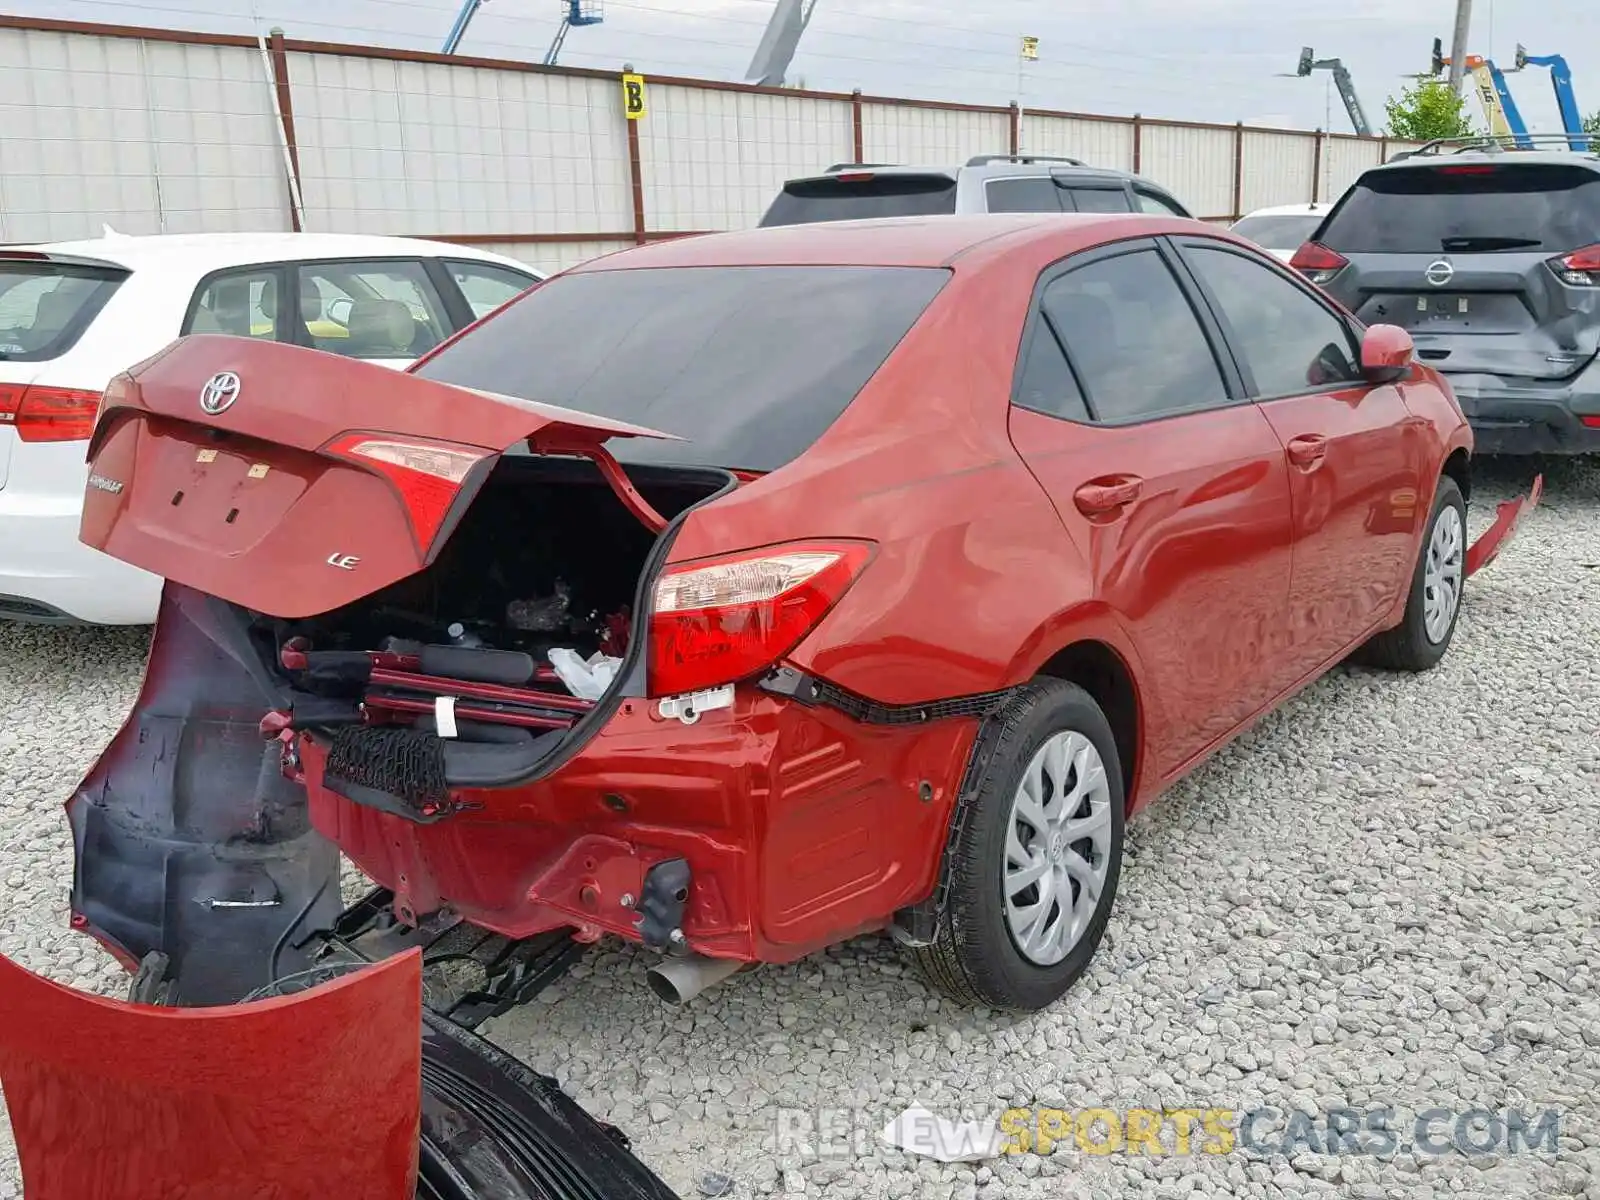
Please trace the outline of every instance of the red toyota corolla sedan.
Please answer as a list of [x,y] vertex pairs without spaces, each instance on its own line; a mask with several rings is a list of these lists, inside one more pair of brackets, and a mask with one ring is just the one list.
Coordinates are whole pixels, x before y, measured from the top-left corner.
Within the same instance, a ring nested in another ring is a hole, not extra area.
[[[169,580],[137,709],[68,805],[78,853],[72,919],[186,1003],[222,1003],[302,965],[321,946],[486,945],[473,1012],[499,1011],[535,989],[575,946],[612,933],[661,950],[654,988],[680,1001],[749,962],[786,962],[860,932],[888,930],[956,998],[1033,1009],[1061,997],[1096,952],[1117,889],[1126,817],[1270,709],[1351,655],[1400,670],[1431,668],[1451,644],[1465,581],[1521,516],[1519,501],[1470,552],[1464,534],[1471,432],[1449,390],[1396,327],[1365,328],[1297,275],[1237,238],[1198,222],[1147,216],[1016,216],[841,223],[735,233],[653,245],[595,261],[537,286],[402,374],[292,346],[206,335],[184,339],[111,385],[93,438],[83,540]],[[335,845],[382,887],[341,915]]]

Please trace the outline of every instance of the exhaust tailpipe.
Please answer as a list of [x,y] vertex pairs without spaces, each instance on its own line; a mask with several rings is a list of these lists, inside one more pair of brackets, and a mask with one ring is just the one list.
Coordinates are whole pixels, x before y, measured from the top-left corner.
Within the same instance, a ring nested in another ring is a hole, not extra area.
[[711,958],[693,954],[687,956],[668,958],[647,971],[647,981],[653,992],[666,1003],[677,1005],[685,1004],[708,988],[723,981],[743,968],[744,962],[735,959]]

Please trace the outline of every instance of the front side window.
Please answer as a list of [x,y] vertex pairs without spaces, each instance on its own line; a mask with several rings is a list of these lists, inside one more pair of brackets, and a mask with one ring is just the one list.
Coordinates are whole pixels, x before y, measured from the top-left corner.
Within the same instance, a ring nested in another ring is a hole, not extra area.
[[1041,304],[1052,326],[1060,333],[1096,420],[1119,422],[1147,419],[1227,403],[1227,388],[1209,341],[1177,279],[1157,251],[1151,248],[1098,260],[1064,273],[1045,288]]
[[534,277],[497,264],[452,259],[446,264],[454,281],[462,292],[476,319],[481,318],[512,299],[538,280]]
[[552,279],[464,335],[418,369],[419,376],[642,425],[683,439],[618,438],[609,446],[619,459],[632,463],[701,465],[764,471],[776,469],[804,452],[847,408],[950,278],[945,269],[838,266],[651,268],[582,271]]
[[1359,353],[1349,328],[1314,298],[1267,266],[1225,248],[1186,246],[1183,255],[1211,293],[1226,319],[1235,349],[1243,356],[1259,397],[1287,396],[1360,380]]
[[415,358],[438,345],[450,331],[442,299],[420,261],[359,261],[301,264],[298,269],[301,332],[296,340],[322,350],[360,359],[402,360]]

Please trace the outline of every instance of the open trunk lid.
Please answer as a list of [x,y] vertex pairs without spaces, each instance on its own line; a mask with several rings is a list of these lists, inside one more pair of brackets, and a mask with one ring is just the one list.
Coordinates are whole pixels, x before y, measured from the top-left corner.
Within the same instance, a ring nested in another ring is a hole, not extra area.
[[1562,380],[1585,368],[1600,348],[1600,287],[1562,270],[1559,260],[1600,240],[1600,171],[1570,163],[1444,164],[1378,169],[1359,180],[1318,233],[1317,241],[1349,261],[1324,287],[1365,322],[1395,324],[1412,332],[1420,359],[1446,373],[1485,373],[1531,379]]
[[90,470],[80,540],[125,562],[270,616],[298,618],[336,609],[418,571],[430,562],[502,453],[526,439],[533,451],[593,457],[625,503],[649,523],[653,515],[603,447],[611,438],[674,436],[604,417],[451,385],[312,350],[221,335],[187,337],[111,382],[89,449]]

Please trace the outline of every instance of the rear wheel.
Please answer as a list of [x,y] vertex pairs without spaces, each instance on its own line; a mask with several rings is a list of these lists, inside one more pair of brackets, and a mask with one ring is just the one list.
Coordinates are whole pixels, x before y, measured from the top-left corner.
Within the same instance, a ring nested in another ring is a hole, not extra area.
[[973,754],[982,767],[959,802],[947,851],[945,904],[932,944],[917,951],[919,965],[931,984],[962,1003],[1025,1011],[1041,1009],[1061,997],[1084,972],[1103,938],[1119,879],[1125,824],[1124,785],[1110,724],[1091,696],[1076,684],[1044,679],[1029,686],[985,729]]
[[1443,657],[1451,643],[1459,615],[1465,578],[1466,533],[1465,504],[1458,484],[1447,475],[1440,479],[1412,579],[1404,618],[1398,627],[1375,636],[1356,653],[1354,661],[1379,668],[1416,672],[1432,669]]

